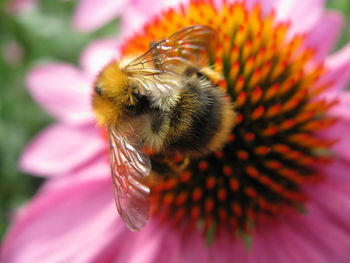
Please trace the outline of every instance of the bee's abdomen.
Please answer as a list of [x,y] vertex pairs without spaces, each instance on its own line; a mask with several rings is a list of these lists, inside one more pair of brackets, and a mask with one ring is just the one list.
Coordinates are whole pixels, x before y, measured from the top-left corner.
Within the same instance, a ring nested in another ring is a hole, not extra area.
[[175,109],[170,116],[170,125],[166,143],[166,150],[173,150],[197,156],[213,151],[221,147],[225,143],[234,123],[234,114],[231,103],[224,95],[224,93],[217,87],[213,87],[210,81],[205,78],[198,78],[188,82],[188,88],[183,92]]

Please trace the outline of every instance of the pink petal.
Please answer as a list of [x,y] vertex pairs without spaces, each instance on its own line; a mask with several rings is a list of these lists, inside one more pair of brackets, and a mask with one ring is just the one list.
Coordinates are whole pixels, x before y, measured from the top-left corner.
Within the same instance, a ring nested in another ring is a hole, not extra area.
[[309,31],[310,29],[314,27],[321,17],[324,9],[324,0],[305,0],[301,1],[289,0],[279,0],[276,6],[276,16],[277,20],[287,21],[291,21],[290,35],[294,35],[296,33],[300,33]]
[[20,161],[20,166],[23,171],[39,175],[49,175],[53,176],[59,174],[63,174],[78,168],[91,160],[95,157],[101,155],[106,151],[107,143],[103,141],[97,129],[93,127],[72,128],[72,127],[61,124],[54,124],[46,129],[29,143],[24,151]]
[[[266,243],[266,236],[270,235],[271,231],[274,235],[275,236],[277,231],[273,229],[270,227],[269,229],[264,231],[264,233],[258,232],[252,237],[252,248],[250,249],[244,248],[247,255],[247,262],[258,263],[265,263],[274,262],[272,261],[278,262],[276,259],[272,260],[273,256],[273,252],[271,252],[271,248],[267,248]],[[290,256],[287,251],[283,251],[285,254],[285,258],[290,258]],[[275,242],[279,244],[281,244],[281,242],[276,240]],[[281,247],[279,250],[282,250]]]
[[[341,185],[349,187],[350,185],[350,178],[349,174],[350,168],[350,163],[340,159],[336,159],[332,161],[332,163],[323,167],[322,168],[321,172],[326,174],[327,176],[327,181],[334,182],[332,183],[336,182]],[[310,190],[314,189],[314,187],[310,187]],[[319,191],[315,188],[315,192]]]
[[[190,232],[191,234],[187,233],[189,232],[183,232],[185,233],[181,233],[181,239],[180,250],[182,255],[183,261],[183,263],[189,263],[196,262],[207,263],[211,262],[209,257],[208,256],[208,250],[205,246],[205,241],[202,236],[201,237],[199,233],[194,232]],[[217,254],[216,257],[218,256]]]
[[305,263],[314,262],[327,263],[317,247],[313,243],[313,242],[304,237],[303,234],[298,231],[298,228],[291,227],[290,225],[285,224],[278,229],[275,234],[281,237],[277,237],[282,243],[286,248],[290,257],[291,262]]
[[339,102],[331,108],[328,112],[329,115],[334,116],[341,119],[346,121],[350,121],[350,91],[345,91],[339,92],[332,91],[325,93],[324,96],[328,101],[336,99]]
[[344,23],[344,19],[339,13],[335,12],[326,12],[320,19],[316,25],[308,32],[308,36],[305,43],[305,46],[313,47],[316,48],[317,53],[316,55],[316,59],[322,59],[330,52],[337,40],[341,32]]
[[113,59],[119,59],[120,54],[119,53],[119,44],[116,39],[110,39],[96,40],[91,43],[86,47],[81,56],[80,62],[85,72],[87,72],[91,75],[94,76],[109,62]]
[[326,63],[327,68],[328,66],[329,72],[325,77],[324,80],[326,81],[330,80],[334,82],[335,82],[334,88],[333,89],[337,91],[338,90],[345,89],[347,86],[349,82],[350,78],[350,44],[348,44],[340,50],[335,53],[327,58]]
[[72,22],[74,27],[81,31],[91,31],[96,29],[102,26],[113,19],[117,18],[121,13],[129,1],[127,0],[99,0],[101,1],[95,0],[80,0],[77,8],[73,16],[73,20]]
[[330,221],[349,232],[350,232],[350,226],[349,222],[350,212],[350,179],[349,175],[350,167],[350,162],[338,159],[331,164],[323,168],[321,172],[324,172],[326,176],[326,180],[321,184],[317,185],[313,187],[309,187],[307,190],[312,198],[318,206],[322,207],[327,213]]
[[[350,226],[349,222],[350,212],[350,194],[349,189],[342,187],[342,185],[331,182],[330,183],[324,184],[316,189],[314,191],[310,190],[310,195],[318,206],[320,207],[327,213],[329,221],[343,229],[349,237],[350,231]],[[348,246],[348,249],[350,249],[350,241],[348,238],[346,242],[341,243]],[[349,171],[349,164],[348,166],[346,171]]]
[[80,71],[71,65],[62,63],[56,63],[54,64],[49,64],[35,68],[28,75],[27,81],[29,89],[32,95],[42,107],[54,116],[65,122],[80,124],[93,121],[93,116],[91,112],[90,93],[92,85],[90,79],[87,77]]
[[72,176],[72,173],[62,174],[60,176],[50,177],[55,179],[53,180],[46,180],[44,184],[40,187],[39,192],[48,191],[52,191],[53,189],[62,188],[66,187],[73,183],[77,184],[89,180],[97,180],[95,179],[103,180],[107,180],[112,183],[110,168],[109,155],[107,151],[104,155],[103,153],[99,158],[94,158],[94,160],[83,165],[81,169],[74,171],[74,176]]
[[273,7],[277,4],[278,0],[245,0],[244,2],[248,8],[253,7],[255,4],[259,4],[261,8],[263,14],[268,14],[272,9],[273,11]]
[[[256,254],[257,251],[259,251],[261,256],[262,254],[265,259],[265,261],[270,262],[288,263],[293,262],[292,257],[282,242],[282,238],[278,237],[278,232],[280,227],[279,225],[275,225],[271,225],[261,226],[253,237],[253,245],[250,257],[252,262],[259,262],[259,255]],[[249,254],[249,249],[247,253]]]
[[126,39],[131,36],[136,32],[139,30],[141,30],[144,25],[154,14],[154,10],[149,11],[151,12],[146,12],[142,10],[136,9],[131,6],[129,6],[125,11],[128,15],[124,15],[121,19],[121,29],[120,36],[119,34],[120,39]]
[[145,229],[141,230],[134,244],[134,252],[130,256],[127,263],[156,263],[161,262],[174,263],[181,262],[181,252],[179,249],[179,243],[180,241],[175,232],[171,231],[168,226],[165,226],[156,220],[150,221]]
[[190,0],[169,0],[153,1],[151,5],[149,3],[151,2],[144,0],[136,0],[136,5],[128,5],[123,12],[121,30],[120,36],[119,34],[120,39],[125,39],[131,36],[136,32],[142,29],[145,23],[152,19],[155,16],[160,15],[162,10],[165,10],[171,7],[178,8],[182,4],[187,4]]
[[332,126],[323,132],[322,133],[321,135],[328,138],[336,139],[338,140],[334,146],[332,147],[332,151],[333,151],[337,154],[340,159],[344,158],[346,160],[350,161],[350,153],[349,149],[350,141],[350,122],[344,120],[340,120],[337,122]]
[[[250,263],[254,263],[255,261],[254,259],[256,255],[252,248],[252,247],[247,247],[243,244],[244,242],[238,235],[234,236],[230,235],[233,233],[227,233],[228,235],[220,237],[217,242],[215,242],[212,246],[204,249],[209,250],[209,263],[233,262],[237,261],[241,262]],[[258,257],[262,260],[258,263],[267,263],[272,262],[269,260],[268,262],[264,261],[264,258]],[[253,247],[256,241],[256,237],[254,234],[253,241]]]
[[111,258],[123,262],[129,253],[133,237],[117,216],[110,181],[97,179],[87,181],[83,183],[72,183],[66,187],[49,192],[44,192],[35,197],[15,218],[12,226],[6,236],[3,245],[2,262],[13,263],[19,263],[26,262],[30,263],[63,262],[108,262]]
[[[344,229],[329,218],[328,213],[314,203],[310,203],[307,207],[307,216],[296,216],[293,220],[289,220],[290,228],[297,229],[300,236],[304,237],[304,240],[308,242],[318,250],[314,256],[320,255],[318,260],[312,262],[344,262],[342,263],[348,262],[345,258],[349,259],[348,254],[350,247],[349,233]],[[317,194],[323,195],[322,191]],[[336,188],[332,190],[336,193]],[[322,261],[321,257],[325,258]],[[349,201],[350,196],[349,194],[348,199]],[[305,261],[306,263],[311,261]]]

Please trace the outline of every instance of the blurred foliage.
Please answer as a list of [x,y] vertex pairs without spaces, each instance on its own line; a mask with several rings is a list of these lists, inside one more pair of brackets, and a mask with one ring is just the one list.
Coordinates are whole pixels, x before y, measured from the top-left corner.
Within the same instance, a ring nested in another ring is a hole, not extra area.
[[0,238],[4,233],[12,212],[34,194],[41,182],[41,178],[29,176],[20,172],[18,166],[18,160],[25,145],[42,129],[53,121],[32,99],[25,86],[26,73],[35,65],[49,61],[63,61],[77,64],[81,51],[88,43],[94,39],[117,34],[118,21],[114,21],[95,32],[88,34],[74,31],[71,26],[71,18],[75,5],[75,1],[60,1],[44,0],[38,1],[38,6],[17,14],[12,14],[8,11],[9,1],[0,1],[0,113]]
[[[102,28],[90,34],[86,34],[74,31],[71,26],[71,16],[77,1],[39,0],[37,6],[23,13],[11,14],[6,11],[9,1],[0,0],[0,127],[0,238],[4,233],[12,212],[34,194],[42,179],[24,174],[20,172],[17,165],[20,154],[26,144],[42,129],[53,121],[31,98],[25,87],[25,80],[26,74],[34,65],[49,61],[63,61],[77,64],[81,51],[87,43],[94,39],[117,34],[117,20]],[[339,10],[347,17],[345,29],[336,48],[341,47],[350,40],[350,0],[332,0],[327,2],[328,8]]]
[[342,47],[347,43],[350,42],[350,1],[348,0],[328,0],[327,3],[327,8],[332,10],[336,10],[342,13],[344,17],[344,28],[336,46],[335,46],[334,50],[337,50]]

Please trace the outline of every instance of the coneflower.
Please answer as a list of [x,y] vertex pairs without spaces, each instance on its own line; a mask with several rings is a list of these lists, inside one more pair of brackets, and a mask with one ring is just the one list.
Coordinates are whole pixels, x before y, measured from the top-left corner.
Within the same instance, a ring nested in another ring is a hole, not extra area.
[[[17,215],[2,245],[1,259],[5,262],[158,262],[260,262],[304,263],[308,262],[345,263],[350,261],[350,217],[350,171],[348,146],[350,142],[349,93],[345,89],[350,77],[350,45],[330,57],[326,57],[339,32],[342,20],[335,12],[324,12],[321,1],[262,1],[226,2],[196,1],[165,11],[147,23],[145,27],[132,37],[124,41],[121,49],[113,49],[114,42],[101,41],[93,44],[84,53],[82,61],[85,72],[66,64],[44,65],[33,70],[29,75],[28,84],[34,97],[61,121],[46,130],[27,147],[21,160],[21,166],[28,172],[55,175]],[[200,159],[191,159],[185,167],[183,156],[176,156],[171,162],[171,167],[178,166],[181,170],[181,176],[175,176],[171,172],[163,173],[152,189],[152,220],[139,234],[130,232],[117,215],[113,198],[108,159],[108,144],[96,127],[87,106],[89,102],[94,72],[118,53],[125,56],[143,53],[148,49],[150,43],[164,38],[189,25],[208,25],[218,32],[221,44],[210,66],[224,77],[218,84],[230,97],[237,114],[236,123],[223,149]],[[67,106],[62,111],[60,98],[66,98]],[[54,92],[56,100],[46,94]],[[100,54],[108,54],[102,59]]]

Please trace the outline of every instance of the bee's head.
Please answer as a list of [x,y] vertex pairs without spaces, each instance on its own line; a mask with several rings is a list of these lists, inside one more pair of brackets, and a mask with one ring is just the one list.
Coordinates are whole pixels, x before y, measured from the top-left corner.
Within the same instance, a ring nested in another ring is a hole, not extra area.
[[99,124],[108,125],[115,124],[113,125],[118,125],[121,118],[125,112],[125,108],[126,109],[136,104],[136,99],[132,92],[133,92],[133,88],[128,80],[128,76],[120,67],[118,62],[113,61],[104,68],[99,74],[95,82],[94,86],[94,90],[92,100],[93,109],[96,115]]

